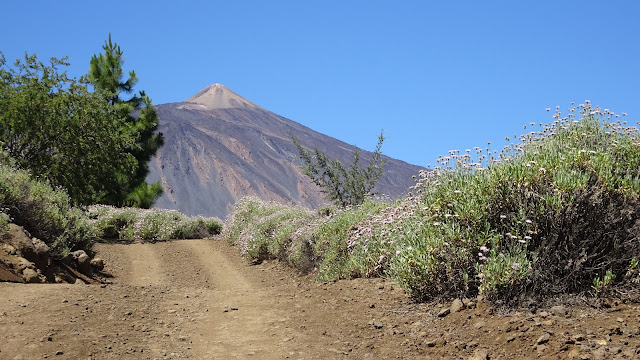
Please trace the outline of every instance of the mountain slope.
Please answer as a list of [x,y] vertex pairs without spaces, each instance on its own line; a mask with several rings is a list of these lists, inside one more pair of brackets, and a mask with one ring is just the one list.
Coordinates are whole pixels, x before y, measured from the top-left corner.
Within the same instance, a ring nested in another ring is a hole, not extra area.
[[[158,208],[178,209],[188,215],[204,215],[225,218],[235,201],[245,196],[257,196],[263,199],[315,208],[327,202],[319,188],[305,177],[298,165],[300,163],[296,147],[292,144],[289,133],[298,138],[303,146],[310,148],[317,147],[331,158],[337,158],[345,164],[352,163],[354,147],[338,140],[314,131],[300,124],[275,114],[247,100],[220,84],[213,84],[183,102],[158,105],[156,109],[159,117],[159,130],[165,135],[165,144],[151,161],[148,182],[161,181],[165,192],[154,205]],[[376,190],[393,198],[403,195],[413,183],[412,176],[423,168],[387,157],[388,162],[385,168],[386,172],[379,182]],[[366,165],[371,153],[362,151],[361,160]]]

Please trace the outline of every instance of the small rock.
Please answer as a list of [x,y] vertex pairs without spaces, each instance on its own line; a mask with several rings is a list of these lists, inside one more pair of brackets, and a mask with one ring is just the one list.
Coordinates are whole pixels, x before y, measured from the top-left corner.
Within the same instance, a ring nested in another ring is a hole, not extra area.
[[104,269],[105,265],[104,260],[98,257],[94,257],[94,258],[90,260],[90,266],[96,271],[101,271]]
[[554,315],[559,317],[563,317],[567,315],[568,313],[568,311],[566,307],[561,305],[559,305],[551,307],[550,312]]
[[77,285],[85,285],[85,284],[82,280],[78,278],[79,279],[76,279],[74,284]]
[[383,328],[384,325],[383,325],[381,321],[377,320],[374,319],[371,324],[375,327],[373,328],[379,329]]
[[536,346],[536,350],[539,352],[543,352],[548,348],[547,346],[543,344],[540,344]]
[[550,338],[550,335],[547,333],[546,333],[541,336],[540,336],[536,342],[539,345],[545,344],[545,343],[549,342]]
[[466,298],[465,297],[462,301],[466,308],[471,308],[475,307],[475,302],[473,300]]
[[549,313],[545,311],[541,311],[543,312],[539,312],[538,315],[538,316],[542,318],[547,318],[545,317],[549,316]]
[[486,349],[477,349],[472,357],[468,358],[471,360],[487,360],[490,358]]
[[436,345],[436,341],[431,340],[424,342],[425,346],[430,347],[435,347]]
[[83,273],[86,274],[90,275],[91,271],[90,257],[88,256],[84,250],[77,250],[72,253],[72,256],[76,263],[77,267],[78,270]]
[[29,283],[36,283],[41,282],[40,277],[36,270],[30,268],[26,268],[22,271],[22,275],[25,281]]
[[444,309],[440,310],[437,316],[439,317],[443,317],[447,316],[451,312],[450,308],[442,308]]
[[512,335],[508,337],[507,340],[508,343],[513,342],[516,338],[516,336],[514,335]]
[[625,320],[620,317],[619,316],[616,320],[617,322],[621,323],[625,322],[623,321]]
[[450,307],[450,312],[452,313],[456,313],[466,308],[463,302],[459,299],[455,299],[452,303]]
[[485,322],[481,320],[479,321],[474,324],[474,328],[479,329],[480,329],[485,326]]
[[585,336],[582,334],[576,334],[571,337],[572,340],[578,342],[583,341],[585,340]]

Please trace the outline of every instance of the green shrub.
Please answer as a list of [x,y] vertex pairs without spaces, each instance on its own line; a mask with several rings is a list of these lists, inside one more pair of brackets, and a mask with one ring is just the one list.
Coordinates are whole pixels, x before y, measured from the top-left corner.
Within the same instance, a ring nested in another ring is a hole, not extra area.
[[148,240],[163,240],[204,238],[219,234],[222,228],[222,224],[217,218],[188,217],[177,211],[173,210],[152,209],[120,208],[104,205],[95,205],[88,208],[87,213],[91,221],[91,226],[93,237],[105,239]]
[[[640,167],[640,141],[636,128],[626,127],[622,121],[608,122],[616,114],[585,104],[578,107],[580,116],[578,121],[573,108],[565,118],[558,111],[554,115],[554,122],[519,138],[519,142],[508,144],[499,155],[488,148],[450,152],[449,156],[441,157],[434,173],[423,172],[415,189],[414,214],[396,228],[403,227],[402,236],[388,239],[405,245],[391,262],[386,272],[406,286],[415,298],[425,299],[485,293],[490,298],[504,302],[516,302],[526,298],[592,291],[593,280],[605,275],[602,269],[611,269],[610,282],[623,278],[631,259],[640,253],[638,199]],[[417,229],[418,236],[406,229]]]
[[8,234],[7,233],[9,229],[10,217],[6,214],[4,212],[0,212],[0,239],[2,239],[6,238]]
[[[338,278],[358,277],[367,272],[365,271],[362,264],[357,262],[362,258],[353,255],[352,248],[356,245],[357,237],[371,230],[365,224],[357,225],[368,217],[384,208],[387,204],[370,200],[366,200],[362,205],[344,209],[336,209],[327,217],[322,218],[312,230],[311,235],[313,242],[313,249],[319,261],[319,279],[326,280]],[[369,248],[364,248],[364,253],[368,252]],[[375,253],[372,248],[369,254]]]
[[62,189],[54,189],[45,181],[33,178],[29,172],[15,168],[9,157],[3,154],[0,166],[0,207],[4,213],[10,217],[11,221],[25,228],[34,236],[42,240],[50,246],[54,257],[64,255],[71,251],[79,249],[87,249],[91,243],[88,231],[88,220],[81,210],[72,207],[68,196]]
[[306,227],[314,216],[310,211],[299,207],[291,207],[274,203],[265,202],[256,198],[244,198],[237,202],[235,208],[228,221],[223,235],[231,242],[239,247],[243,256],[249,259],[261,260],[273,258],[277,258],[286,262],[303,271],[312,265],[308,257],[312,255],[309,251],[309,244],[303,242],[309,240],[295,235],[300,229]]

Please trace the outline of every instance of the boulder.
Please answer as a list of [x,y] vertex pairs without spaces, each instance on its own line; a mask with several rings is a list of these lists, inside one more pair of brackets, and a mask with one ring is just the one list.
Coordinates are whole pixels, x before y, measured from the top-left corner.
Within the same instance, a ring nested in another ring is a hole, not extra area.
[[105,265],[104,262],[104,260],[98,257],[94,257],[90,262],[91,267],[96,271],[98,271],[98,272],[103,270]]
[[22,276],[27,283],[42,283],[46,281],[46,278],[43,276],[37,271],[31,268],[25,268],[22,272]]
[[72,257],[74,260],[76,264],[77,269],[82,273],[90,275],[91,273],[91,269],[90,258],[86,253],[84,250],[77,250],[72,253]]
[[49,247],[42,241],[35,238],[31,238],[29,233],[23,228],[15,224],[9,224],[8,236],[4,241],[15,249],[15,254],[22,257],[35,264],[37,268],[41,269],[42,271],[46,270],[49,264]]
[[452,303],[450,307],[451,314],[452,313],[456,313],[466,308],[465,307],[464,302],[459,299],[455,299]]
[[49,258],[50,248],[41,240],[34,237],[31,239],[35,253],[35,257],[31,261],[35,263],[38,268],[44,271],[48,268],[49,264]]
[[28,259],[34,255],[35,255],[35,249],[30,236],[22,227],[12,223],[9,224],[8,236],[5,240],[6,243],[14,247],[17,255],[21,256]]

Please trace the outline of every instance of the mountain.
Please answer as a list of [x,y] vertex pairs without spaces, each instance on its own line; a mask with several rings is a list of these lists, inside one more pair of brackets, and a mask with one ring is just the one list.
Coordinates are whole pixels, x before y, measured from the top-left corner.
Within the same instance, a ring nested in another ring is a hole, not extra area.
[[[317,147],[331,158],[339,159],[344,164],[351,164],[355,147],[312,130],[298,123],[275,114],[249,101],[219,83],[207,87],[182,102],[157,105],[156,109],[159,119],[159,131],[164,134],[165,142],[149,164],[150,172],[146,181],[151,182],[160,181],[165,191],[155,204],[156,208],[177,209],[188,215],[216,216],[224,220],[236,200],[246,196],[255,196],[267,200],[316,208],[327,203],[319,188],[302,173],[297,148],[292,143],[289,133],[298,138],[303,146],[311,149]],[[413,182],[412,176],[417,175],[421,167],[386,157],[385,175],[379,180],[376,190],[394,199],[406,193]],[[367,165],[371,152],[361,151],[361,162]]]

